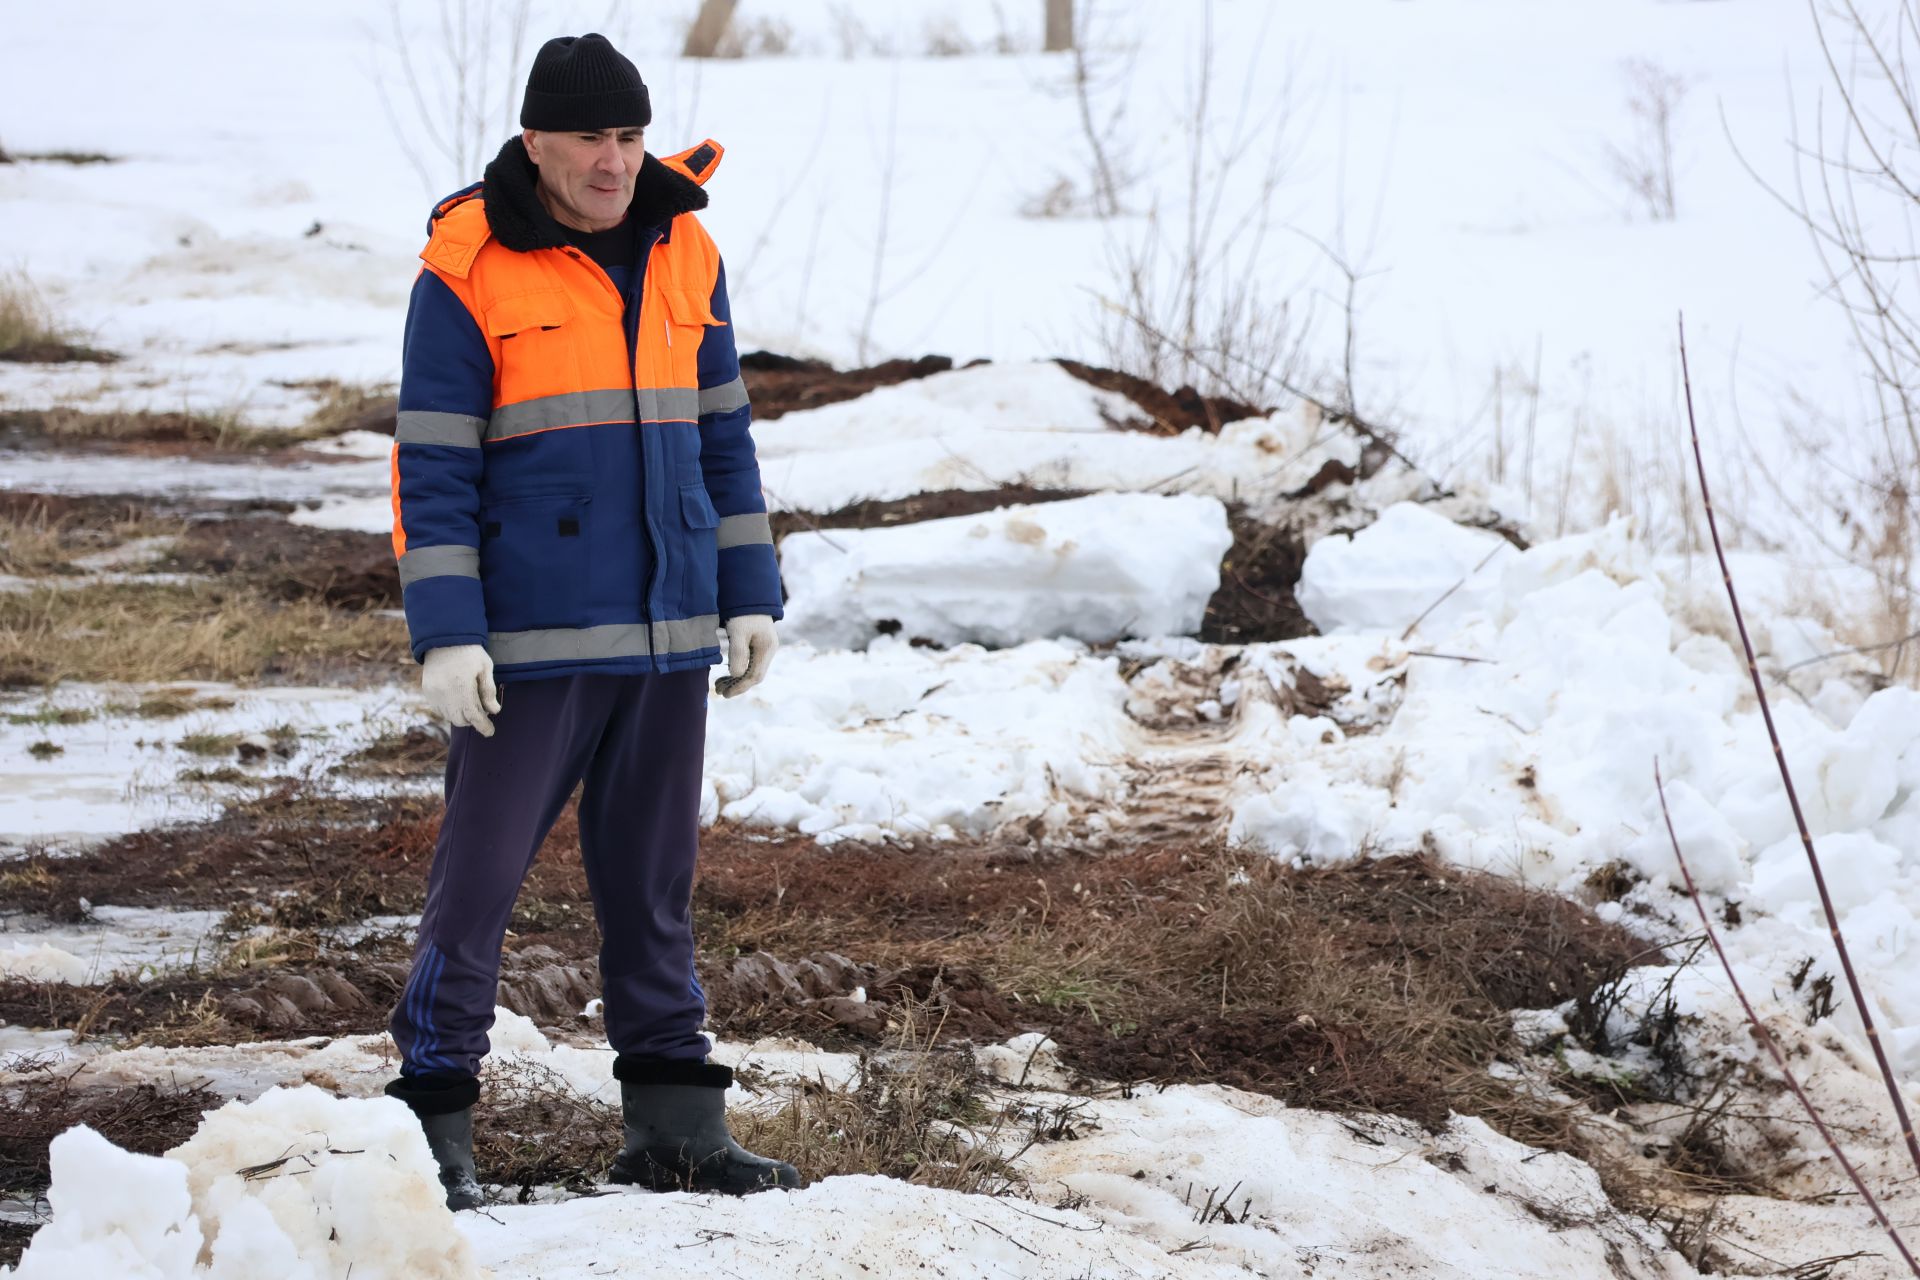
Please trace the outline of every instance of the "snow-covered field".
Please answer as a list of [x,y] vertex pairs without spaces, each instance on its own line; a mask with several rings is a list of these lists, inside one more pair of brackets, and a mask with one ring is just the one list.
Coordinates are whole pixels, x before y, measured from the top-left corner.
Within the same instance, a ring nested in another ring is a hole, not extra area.
[[[1323,308],[1302,336],[1312,362],[1340,358],[1339,280],[1312,239],[1357,258],[1358,407],[1398,429],[1405,454],[1351,483],[1324,476],[1363,465],[1363,439],[1299,400],[1207,433],[1123,430],[1131,405],[1046,361],[1059,354],[1101,363],[1115,255],[1185,198],[1183,106],[1205,27],[1199,6],[1095,5],[1092,38],[1131,49],[1120,143],[1140,173],[1121,219],[1023,216],[1022,207],[1083,161],[1067,61],[1036,54],[1038,6],[768,0],[740,17],[786,24],[790,54],[695,64],[671,57],[685,6],[633,8],[536,3],[529,37],[599,26],[629,48],[654,86],[657,151],[714,136],[730,148],[707,221],[727,254],[742,345],[851,363],[935,351],[983,363],[790,414],[755,428],[770,508],[805,513],[950,489],[1055,488],[1091,495],[890,527],[788,534],[781,553],[791,604],[771,679],[711,708],[703,820],[815,838],[826,869],[839,843],[1001,838],[1108,848],[1175,814],[1189,835],[1309,867],[1410,850],[1578,897],[1619,881],[1596,910],[1663,941],[1696,933],[1653,792],[1659,764],[1685,848],[1739,969],[1899,1222],[1920,1209],[1849,1001],[1822,1011],[1804,986],[1839,973],[1711,560],[1683,521],[1672,316],[1682,307],[1718,486],[1747,546],[1734,561],[1789,762],[1889,1054],[1909,1082],[1920,1063],[1920,693],[1882,685],[1874,655],[1836,655],[1876,603],[1871,580],[1802,536],[1829,528],[1790,436],[1796,393],[1847,421],[1864,393],[1801,228],[1758,192],[1721,130],[1770,178],[1788,172],[1789,91],[1826,76],[1799,5],[1356,3],[1305,8],[1232,0],[1210,7],[1218,83],[1199,171],[1232,220],[1267,198],[1275,225],[1224,265]],[[976,1048],[988,1070],[1020,1058],[1023,1104],[1086,1104],[1084,1133],[1017,1156],[1036,1198],[968,1195],[863,1175],[749,1200],[563,1194],[453,1220],[438,1207],[425,1145],[400,1105],[378,1098],[392,1049],[383,1035],[165,1049],[0,1026],[0,1086],[18,1087],[58,1058],[78,1089],[201,1080],[234,1102],[165,1159],[130,1155],[81,1130],[54,1143],[50,1215],[19,1276],[578,1277],[646,1267],[673,1275],[1680,1277],[1701,1274],[1657,1224],[1610,1205],[1594,1169],[1458,1116],[1443,1130],[1301,1109],[1217,1084],[1125,1093],[1048,1068],[1033,1044]],[[16,153],[97,149],[117,163],[0,165],[1,252],[120,365],[0,364],[0,407],[182,410],[292,426],[312,408],[314,380],[388,383],[427,202],[475,177],[438,152],[405,89],[387,9],[373,0],[272,13],[230,0],[196,9],[95,3],[84,61],[58,5],[8,13],[0,56],[0,143]],[[205,707],[159,722],[131,710],[152,689],[80,684],[0,695],[0,849],[77,851],[113,835],[212,815],[256,782],[179,780],[208,761],[183,743],[248,741],[245,775],[316,782],[354,751],[426,719],[406,668],[375,688],[173,686]],[[286,466],[38,448],[0,455],[0,488],[291,501],[294,523],[377,535],[389,526],[384,436],[357,431],[314,445],[341,460]],[[1747,1274],[1896,1275],[1887,1245],[1777,1090],[1741,1095],[1783,1178],[1773,1195],[1726,1195],[1714,1231]],[[218,916],[104,905],[78,925],[19,915],[0,936],[0,974],[82,985],[194,963]],[[1233,542],[1228,511],[1286,526],[1307,551],[1296,598],[1319,635],[1232,645],[1194,639]],[[1693,84],[1678,122],[1679,217],[1635,217],[1604,152],[1632,131],[1625,57],[1650,58]],[[1622,1027],[1667,1000],[1702,1062],[1759,1064],[1723,976],[1706,962],[1638,969],[1615,1014]],[[495,1056],[549,1067],[587,1097],[608,1093],[609,1049],[554,1041],[502,1010]],[[808,1046],[720,1043],[714,1055],[784,1079],[845,1079],[852,1059]],[[1221,154],[1240,110],[1288,125],[1283,180],[1263,197],[1268,133],[1232,165]],[[396,11],[431,94],[444,74],[432,5]],[[1577,1057],[1552,1010],[1523,1017],[1540,1056]],[[366,796],[419,783],[359,777],[324,785]],[[504,90],[470,144],[502,137]],[[1762,468],[1788,476],[1788,493],[1763,502]],[[1261,96],[1295,74],[1292,108]],[[1227,1218],[1196,1204],[1234,1186]],[[1580,1071],[1637,1070],[1633,1052]]]

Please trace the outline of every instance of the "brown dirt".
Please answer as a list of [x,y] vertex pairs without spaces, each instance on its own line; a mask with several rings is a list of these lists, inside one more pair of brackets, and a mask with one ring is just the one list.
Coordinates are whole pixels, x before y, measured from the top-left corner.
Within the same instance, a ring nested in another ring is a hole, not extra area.
[[165,570],[237,578],[279,600],[317,599],[343,609],[396,608],[401,605],[401,592],[390,539],[380,534],[313,528],[270,517],[200,521],[190,526],[160,567]]
[[396,734],[386,735],[367,747],[355,752],[333,770],[338,773],[361,776],[407,777],[444,774],[448,748],[448,733],[438,722],[428,726],[414,725]]
[[887,500],[866,500],[824,513],[773,512],[770,517],[776,541],[793,531],[891,527],[937,519],[973,515],[1012,505],[1036,504],[1086,496],[1087,491],[1014,485],[991,490],[943,490]]
[[[205,1112],[220,1106],[223,1100],[202,1087],[182,1088],[147,1084],[112,1090],[70,1089],[67,1076],[51,1071],[6,1089],[6,1106],[0,1109],[0,1188],[29,1201],[45,1193],[50,1181],[49,1146],[53,1139],[75,1125],[86,1124],[123,1149],[146,1155],[159,1155],[192,1136]],[[34,1228],[0,1235],[0,1264],[15,1265]]]
[[76,362],[106,364],[115,363],[122,359],[119,354],[60,339],[41,339],[20,344],[0,350],[0,360],[25,363],[63,363]]
[[[1121,1081],[1221,1081],[1320,1106],[1386,1109],[1430,1124],[1449,1109],[1494,1117],[1511,1096],[1484,1073],[1490,1060],[1517,1050],[1502,1012],[1582,999],[1659,952],[1570,900],[1412,855],[1304,871],[1194,841],[1164,841],[1108,856],[997,845],[890,848],[765,838],[723,824],[704,832],[694,917],[714,1030],[730,1037],[793,1031],[841,1048],[875,1043],[911,1008],[950,1037],[996,1040],[1030,1029],[1054,1034],[1069,1064]],[[89,853],[29,856],[0,875],[0,909],[78,918],[80,897],[96,903],[226,909],[234,926],[274,925],[288,941],[253,970],[87,992],[20,984],[0,990],[0,1018],[25,1025],[85,1026],[93,1032],[239,1039],[376,1030],[404,975],[405,949],[389,938],[344,951],[323,941],[326,928],[371,916],[418,910],[441,813],[437,796],[354,802],[308,797],[286,787],[196,826],[125,836]],[[502,990],[533,1016],[564,1027],[592,985],[597,939],[570,806],[543,847],[516,907]],[[327,993],[329,971],[366,997],[319,1000],[303,984],[257,991],[265,977],[295,976]]]
[[1318,634],[1298,603],[1295,595],[1307,551],[1299,534],[1285,528],[1249,518],[1241,507],[1229,507],[1228,516],[1234,543],[1222,561],[1220,585],[1206,606],[1199,638],[1209,643],[1242,644],[1288,639]]
[[1164,435],[1176,435],[1194,426],[1215,435],[1225,423],[1262,415],[1271,411],[1223,397],[1206,397],[1188,385],[1169,392],[1133,375],[1062,358],[1056,361],[1063,369],[1091,385],[1126,396],[1139,409],[1140,417],[1112,422],[1117,427]]
[[177,1088],[146,1085],[111,1091],[71,1090],[67,1075],[52,1072],[10,1089],[9,1105],[0,1114],[0,1187],[10,1190],[46,1187],[49,1177],[47,1146],[53,1138],[76,1124],[87,1124],[124,1149],[155,1156],[191,1137],[204,1111],[219,1106],[222,1100],[204,1088]]
[[780,355],[765,351],[755,351],[741,356],[741,367],[756,420],[771,420],[790,412],[853,399],[877,388],[919,379],[955,368],[951,358],[929,355],[915,360],[894,360],[861,369],[837,370],[824,362]]

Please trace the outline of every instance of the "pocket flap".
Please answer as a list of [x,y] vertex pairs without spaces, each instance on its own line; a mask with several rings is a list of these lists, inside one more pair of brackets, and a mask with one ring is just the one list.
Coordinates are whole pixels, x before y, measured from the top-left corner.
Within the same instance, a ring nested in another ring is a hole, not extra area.
[[720,520],[703,483],[680,485],[680,502],[683,519],[690,528],[717,528]]
[[487,333],[491,336],[504,337],[528,330],[557,327],[566,322],[573,314],[572,302],[563,291],[551,290],[498,299],[487,308],[485,316]]
[[674,323],[684,325],[718,325],[722,323],[712,313],[707,295],[699,290],[664,285],[662,290],[670,317]]

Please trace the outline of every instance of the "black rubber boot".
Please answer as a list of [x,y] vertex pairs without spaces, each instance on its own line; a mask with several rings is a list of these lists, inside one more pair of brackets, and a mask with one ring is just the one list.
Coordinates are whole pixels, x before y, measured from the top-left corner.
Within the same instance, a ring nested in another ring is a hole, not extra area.
[[623,1057],[616,1059],[614,1074],[621,1081],[625,1143],[608,1176],[611,1182],[638,1185],[654,1191],[704,1191],[740,1195],[776,1188],[800,1188],[801,1177],[793,1165],[752,1154],[730,1136],[725,1119],[725,1092],[732,1082],[732,1069],[718,1064]]
[[388,1083],[385,1093],[408,1104],[418,1118],[438,1167],[449,1211],[479,1208],[485,1204],[485,1194],[476,1177],[472,1151],[472,1106],[479,1094],[478,1081],[470,1078],[402,1077]]

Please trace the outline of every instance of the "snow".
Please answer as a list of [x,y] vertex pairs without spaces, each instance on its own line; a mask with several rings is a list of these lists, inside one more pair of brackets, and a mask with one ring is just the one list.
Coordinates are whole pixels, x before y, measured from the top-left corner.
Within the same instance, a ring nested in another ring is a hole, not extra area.
[[[334,1097],[342,1045],[264,1044],[232,1050],[292,1087],[261,1086],[208,1115],[196,1136],[161,1159],[131,1156],[78,1129],[56,1148],[55,1223],[70,1201],[68,1186],[136,1183],[147,1191],[138,1207],[107,1196],[37,1236],[18,1275],[75,1275],[57,1268],[113,1243],[115,1230],[142,1240],[192,1240],[147,1274],[164,1279],[272,1274],[299,1276],[400,1275],[560,1279],[601,1274],[643,1256],[667,1275],[799,1273],[824,1276],[1036,1274],[1211,1277],[1310,1274],[1330,1266],[1354,1278],[1609,1275],[1656,1277],[1692,1275],[1643,1224],[1611,1211],[1591,1169],[1565,1156],[1542,1155],[1463,1118],[1434,1136],[1404,1122],[1292,1110],[1270,1098],[1211,1085],[1093,1096],[1073,1090],[1044,1040],[1027,1036],[976,1051],[997,1078],[1027,1085],[1006,1095],[1036,1109],[1075,1104],[1076,1139],[1027,1147],[1017,1158],[1032,1198],[953,1193],[867,1175],[824,1179],[801,1191],[740,1198],[623,1192],[530,1205],[501,1204],[458,1219],[444,1212],[423,1138],[400,1104],[381,1097]],[[495,1073],[522,1061],[547,1067],[581,1094],[607,1096],[612,1051],[552,1045],[523,1019],[497,1010]],[[716,1045],[713,1060],[753,1066],[780,1081],[846,1082],[855,1062],[793,1042]],[[145,1051],[143,1070],[97,1057],[77,1072],[76,1087],[179,1078],[200,1068],[205,1050]],[[1197,1221],[1203,1201],[1231,1193],[1231,1220]],[[235,1172],[285,1159],[287,1164],[249,1180]],[[202,1237],[211,1242],[198,1271],[188,1267]],[[764,1105],[736,1085],[730,1105]]]
[[1126,690],[1112,658],[1092,656],[1076,641],[1043,640],[996,652],[969,645],[943,651],[914,647],[901,637],[879,637],[863,653],[784,645],[777,658],[786,684],[765,683],[739,697],[710,702],[702,818],[797,830],[825,841],[907,835],[981,834],[1013,821],[1038,817],[1052,827],[1102,819],[1085,811],[1089,801],[1117,801],[1124,795],[1124,762],[1134,730],[1124,711]]
[[[193,1215],[186,1167],[175,1161],[123,1151],[83,1124],[54,1138],[48,1150],[53,1182],[47,1196],[55,1220],[35,1234],[18,1268],[6,1270],[24,1280],[68,1280],[81,1276],[114,1276],[134,1280],[174,1280],[192,1275],[204,1238]],[[115,1187],[121,1194],[97,1195],[101,1187]]]
[[1219,585],[1221,558],[1233,543],[1224,508],[1217,499],[1192,495],[1102,494],[1059,502],[1007,506],[979,515],[930,520],[896,527],[791,533],[781,542],[782,575],[793,602],[781,631],[818,647],[861,648],[889,621],[908,639],[1004,646],[1038,638],[1071,637],[1094,645],[1128,637],[1197,632],[1209,598]]
[[74,925],[17,917],[6,920],[0,934],[0,974],[77,984],[98,983],[119,972],[151,977],[164,969],[211,959],[215,948],[211,935],[224,917],[224,912],[135,908],[105,904],[87,904],[87,919]]
[[[477,1280],[481,1273],[445,1202],[425,1136],[406,1105],[391,1099],[341,1099],[310,1085],[268,1092],[253,1102],[233,1102],[207,1114],[194,1136],[161,1159],[122,1152],[83,1125],[59,1137],[53,1145],[52,1225],[35,1235],[14,1274],[23,1280],[110,1274],[142,1280],[244,1280],[269,1274],[289,1280],[328,1280],[350,1273],[374,1280]],[[98,1196],[104,1186],[123,1194]]]
[[[1344,297],[1346,276],[1315,243],[1336,247],[1359,273],[1350,360],[1362,413],[1401,425],[1405,447],[1448,485],[1465,478],[1505,486],[1547,534],[1601,521],[1620,496],[1670,529],[1681,500],[1669,454],[1676,307],[1687,308],[1697,393],[1710,433],[1739,427],[1794,493],[1763,505],[1751,476],[1730,476],[1724,498],[1792,535],[1794,500],[1831,487],[1788,443],[1805,416],[1774,411],[1796,393],[1847,423],[1870,413],[1834,303],[1816,296],[1817,250],[1747,171],[1791,190],[1791,134],[1815,135],[1814,87],[1828,80],[1807,10],[1789,0],[1760,0],[1733,23],[1718,9],[1640,1],[1539,13],[1520,0],[1426,8],[1362,0],[1275,18],[1266,4],[1217,5],[1199,180],[1218,200],[1215,251],[1269,298]],[[433,6],[363,0],[265,16],[227,0],[210,43],[125,0],[100,0],[98,64],[125,68],[95,94],[46,113],[75,74],[56,9],[25,15],[12,33],[0,89],[9,150],[107,150],[122,163],[81,167],[29,162],[0,168],[0,197],[42,291],[95,341],[131,357],[117,368],[23,365],[0,370],[0,400],[208,411],[289,424],[311,408],[310,378],[394,382],[401,312],[430,201],[466,183],[509,130],[523,69],[505,39],[455,60]],[[851,361],[932,351],[1012,362],[1069,354],[1102,363],[1129,256],[1184,243],[1193,136],[1188,107],[1206,51],[1191,11],[1130,0],[1082,17],[1096,63],[1095,119],[1126,108],[1115,142],[1134,182],[1119,219],[1023,216],[1022,208],[1064,176],[1085,187],[1086,147],[1068,59],[1035,54],[1035,15],[1003,5],[1011,55],[992,56],[999,20],[980,5],[769,0],[755,18],[786,26],[792,56],[687,63],[673,57],[686,14],[540,0],[528,32],[603,28],[642,65],[658,112],[649,143],[669,151],[711,135],[729,146],[706,219],[727,255],[742,345]],[[1613,170],[1608,147],[1631,146],[1631,58],[1648,59],[1689,84],[1673,122],[1679,217],[1651,221]],[[1332,304],[1296,315],[1303,359],[1328,373],[1349,365],[1347,316]],[[449,118],[454,64],[487,86],[476,129]],[[928,57],[947,27],[988,56]],[[408,48],[430,121],[402,89],[401,46]],[[250,106],[243,122],[199,86],[217,81]],[[865,442],[884,448],[898,417]]]
[[[1788,758],[1889,1051],[1910,1080],[1920,1058],[1920,698],[1839,657],[1876,603],[1831,551],[1833,468],[1806,466],[1796,432],[1848,449],[1871,410],[1803,229],[1760,196],[1726,138],[1777,184],[1826,74],[1803,7],[1785,0],[1722,5],[1351,2],[1288,12],[1243,0],[1216,5],[1215,142],[1294,65],[1323,72],[1279,118],[1295,133],[1280,191],[1260,191],[1262,163],[1199,158],[1227,213],[1271,206],[1276,224],[1225,251],[1270,297],[1341,297],[1346,282],[1315,243],[1359,258],[1353,334],[1335,306],[1307,322],[1300,349],[1323,372],[1351,358],[1358,401],[1429,474],[1393,465],[1358,486],[1322,480],[1362,460],[1361,439],[1296,403],[1204,433],[1120,429],[1135,409],[1049,362],[1063,353],[1102,362],[1127,250],[1183,232],[1184,100],[1199,27],[1185,6],[1118,5],[1095,51],[1137,45],[1125,127],[1141,177],[1122,219],[1024,218],[1019,209],[1083,151],[1064,58],[923,56],[938,23],[990,44],[999,7],[780,0],[759,15],[791,23],[795,56],[693,64],[673,59],[675,6],[625,12],[542,0],[530,32],[608,27],[654,83],[657,148],[714,136],[731,148],[705,220],[726,252],[740,344],[849,361],[939,350],[970,366],[755,426],[768,502],[777,511],[1025,484],[1097,495],[910,527],[787,538],[788,640],[767,683],[711,705],[702,815],[819,839],[1122,836],[1153,783],[1224,765],[1188,795],[1249,851],[1310,864],[1411,849],[1570,893],[1622,868],[1640,883],[1602,912],[1666,937],[1694,930],[1652,784],[1657,759],[1684,847],[1740,970],[1850,1134],[1884,1132],[1856,1013],[1844,1006],[1809,1029],[1796,983],[1839,973],[1711,562],[1701,558],[1674,430],[1672,312],[1684,305],[1718,502],[1749,548],[1734,560]],[[508,1277],[600,1274],[637,1256],[667,1273],[1194,1275],[1689,1275],[1644,1229],[1610,1214],[1590,1170],[1457,1120],[1440,1136],[1371,1128],[1216,1088],[1090,1099],[1101,1127],[1022,1157],[1060,1209],[856,1178],[742,1203],[624,1195],[513,1207],[421,1232],[386,1215],[431,1193],[418,1144],[377,1093],[393,1067],[386,1039],[131,1050],[5,1028],[0,1050],[71,1054],[83,1087],[195,1078],[240,1101],[188,1157],[116,1154],[83,1129],[56,1141],[54,1210],[21,1275],[323,1274],[364,1245],[354,1276],[434,1272],[380,1253],[419,1246]],[[177,409],[287,426],[314,407],[313,378],[391,384],[426,203],[477,175],[441,160],[406,103],[381,103],[401,73],[376,0],[273,10],[221,0],[190,25],[159,6],[90,5],[89,93],[77,99],[66,8],[15,13],[0,65],[7,147],[113,150],[119,165],[0,165],[10,236],[60,315],[129,359],[116,367],[0,364],[0,406]],[[70,687],[0,700],[23,717],[49,700],[102,712],[84,725],[0,722],[0,848],[76,843],[216,812],[222,792],[177,786],[180,735],[298,725],[301,747],[272,776],[312,774],[421,711],[411,690],[217,689],[235,708],[151,723],[108,709],[139,691]],[[335,459],[289,466],[35,452],[0,454],[5,488],[296,500],[298,523],[383,533],[390,525],[385,437],[357,433],[311,447]],[[1292,518],[1316,495],[1299,601],[1324,635],[1235,648],[1189,638],[1226,546],[1221,503]],[[180,961],[207,923],[104,906],[80,929],[15,929],[0,972],[71,982]],[[1782,1149],[1806,1156],[1799,1203],[1727,1197],[1722,1229],[1764,1257],[1881,1249],[1794,1119],[1770,1120]],[[1650,56],[1695,84],[1677,120],[1681,217],[1636,220],[1603,154],[1631,123],[1621,59]],[[1638,973],[1620,1017],[1670,989],[1697,1051],[1754,1060],[1721,976],[1704,966]],[[558,1043],[503,1013],[495,1066],[536,1062],[589,1095],[610,1090],[608,1048]],[[795,1042],[715,1046],[716,1059],[844,1080],[855,1063]],[[991,1075],[1079,1094],[1040,1042],[982,1048]],[[399,9],[431,100],[446,78],[431,5]],[[1196,1223],[1192,1197],[1239,1183],[1251,1221]],[[232,1171],[294,1150],[324,1168],[243,1184]],[[1529,550],[1476,526],[1489,508],[1518,519]],[[512,114],[489,103],[484,155]],[[1031,5],[1008,34],[1031,51]],[[1302,706],[1310,674],[1332,703]]]
[[1491,568],[1506,544],[1498,535],[1465,528],[1414,503],[1397,503],[1349,538],[1329,537],[1314,543],[1295,595],[1306,615],[1323,634],[1339,634],[1371,629],[1410,628],[1417,620],[1431,634],[1489,599],[1496,576],[1481,576],[1482,567]]
[[[0,693],[0,853],[45,844],[78,845],[162,824],[215,816],[235,791],[220,784],[180,782],[182,771],[239,765],[231,752],[219,757],[200,756],[181,747],[182,740],[197,735],[250,735],[274,730],[290,750],[242,767],[248,777],[261,780],[315,775],[380,737],[426,718],[416,689],[385,686],[361,690],[298,686],[244,688],[213,682],[183,682],[171,684],[64,684],[50,693]],[[141,717],[134,709],[151,696],[210,705],[170,718]],[[46,723],[42,715],[62,711],[91,714],[77,724]],[[29,752],[30,743],[52,742],[60,752],[42,759]]]

